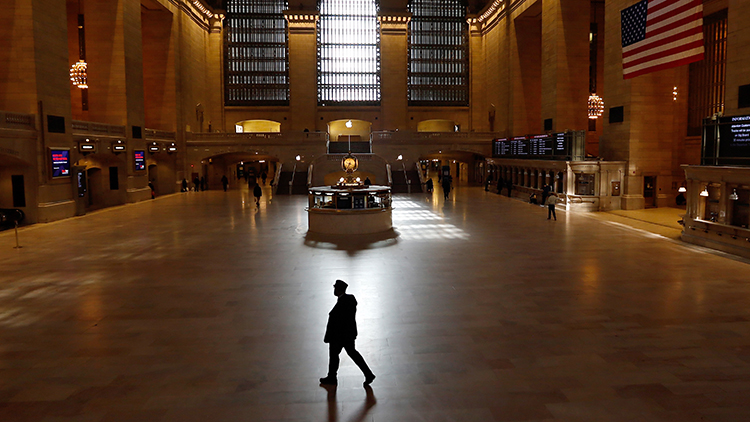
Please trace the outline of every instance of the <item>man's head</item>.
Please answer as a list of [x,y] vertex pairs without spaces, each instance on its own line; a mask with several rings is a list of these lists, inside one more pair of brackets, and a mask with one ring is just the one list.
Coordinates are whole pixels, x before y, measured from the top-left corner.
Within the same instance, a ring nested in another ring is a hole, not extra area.
[[333,285],[334,289],[334,295],[338,297],[344,294],[348,286],[349,285],[342,280],[336,280],[335,284]]

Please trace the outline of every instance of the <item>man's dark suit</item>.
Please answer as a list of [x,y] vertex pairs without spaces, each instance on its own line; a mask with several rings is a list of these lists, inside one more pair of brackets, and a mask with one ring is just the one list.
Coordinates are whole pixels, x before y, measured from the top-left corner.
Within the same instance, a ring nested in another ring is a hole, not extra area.
[[329,344],[329,349],[330,353],[328,377],[335,379],[339,366],[339,355],[343,347],[355,363],[362,371],[366,377],[372,377],[372,373],[361,355],[355,348],[354,342],[357,336],[356,318],[356,311],[357,301],[353,295],[343,294],[340,295],[334,308],[330,312],[326,332],[324,338],[324,342]]

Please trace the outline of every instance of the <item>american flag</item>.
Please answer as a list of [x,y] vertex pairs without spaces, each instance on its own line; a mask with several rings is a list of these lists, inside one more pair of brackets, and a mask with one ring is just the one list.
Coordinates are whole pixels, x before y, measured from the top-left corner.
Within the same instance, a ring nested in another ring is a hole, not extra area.
[[623,59],[623,75],[625,80],[644,74],[674,67],[702,60],[704,55],[703,38],[703,11],[702,0],[643,0],[621,11]]

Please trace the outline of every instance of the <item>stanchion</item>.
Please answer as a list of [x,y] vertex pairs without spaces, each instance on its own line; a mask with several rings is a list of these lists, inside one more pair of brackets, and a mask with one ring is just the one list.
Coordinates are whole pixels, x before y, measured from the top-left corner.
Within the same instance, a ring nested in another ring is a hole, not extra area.
[[19,245],[18,226],[18,221],[15,221],[15,230],[16,246],[13,248],[15,249],[19,249],[23,247]]

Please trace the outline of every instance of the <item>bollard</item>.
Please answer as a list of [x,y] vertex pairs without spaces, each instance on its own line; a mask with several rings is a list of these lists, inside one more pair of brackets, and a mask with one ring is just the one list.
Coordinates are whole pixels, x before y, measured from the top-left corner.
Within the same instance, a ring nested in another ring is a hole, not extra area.
[[18,226],[18,221],[15,221],[15,228],[16,246],[13,248],[15,249],[19,249],[23,247],[19,245]]

